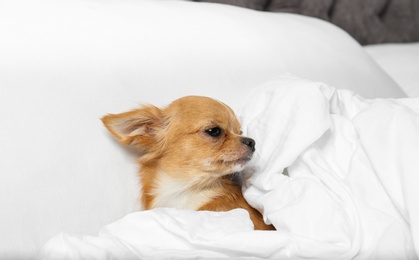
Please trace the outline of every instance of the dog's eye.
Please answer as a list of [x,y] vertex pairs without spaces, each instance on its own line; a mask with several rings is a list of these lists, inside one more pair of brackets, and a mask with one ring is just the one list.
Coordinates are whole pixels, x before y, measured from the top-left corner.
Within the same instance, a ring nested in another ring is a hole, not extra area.
[[218,127],[213,127],[215,128],[212,128],[205,130],[205,133],[213,137],[219,137],[222,133],[222,129]]

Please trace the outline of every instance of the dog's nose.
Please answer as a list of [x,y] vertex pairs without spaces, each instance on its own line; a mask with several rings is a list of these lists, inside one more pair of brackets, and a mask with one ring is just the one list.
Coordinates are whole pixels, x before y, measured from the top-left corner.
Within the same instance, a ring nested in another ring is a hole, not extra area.
[[241,142],[247,146],[248,146],[248,147],[253,153],[255,150],[255,142],[254,140],[250,138],[245,137],[241,139]]

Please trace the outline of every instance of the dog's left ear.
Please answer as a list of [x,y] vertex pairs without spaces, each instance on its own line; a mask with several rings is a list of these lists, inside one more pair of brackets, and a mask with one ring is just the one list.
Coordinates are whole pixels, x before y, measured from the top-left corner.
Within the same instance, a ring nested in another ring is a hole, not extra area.
[[162,128],[164,124],[164,120],[162,110],[152,105],[148,105],[131,111],[119,114],[108,114],[101,119],[103,123],[108,130],[121,144],[138,146],[144,149],[150,148],[151,146],[156,144],[156,135]]

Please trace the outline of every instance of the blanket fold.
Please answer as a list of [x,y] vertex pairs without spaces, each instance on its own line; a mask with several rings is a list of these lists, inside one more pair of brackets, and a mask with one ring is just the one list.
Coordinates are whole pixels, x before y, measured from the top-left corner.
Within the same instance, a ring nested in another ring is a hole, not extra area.
[[[331,252],[336,258],[353,259],[416,259],[415,247],[419,241],[412,242],[412,233],[414,238],[419,230],[413,230],[416,224],[414,220],[406,221],[406,211],[416,216],[418,207],[412,204],[412,198],[419,195],[412,183],[419,184],[417,160],[410,158],[418,158],[419,144],[419,121],[417,105],[409,106],[418,102],[389,99],[365,100],[349,91],[337,90],[324,84],[299,79],[291,75],[286,75],[259,88],[250,94],[245,106],[241,112],[241,118],[246,134],[257,140],[257,153],[245,176],[244,194],[249,203],[262,211],[268,222],[273,223],[277,229],[304,236],[335,246]],[[410,179],[409,183],[404,183],[405,178]],[[315,242],[310,247],[316,250]]]

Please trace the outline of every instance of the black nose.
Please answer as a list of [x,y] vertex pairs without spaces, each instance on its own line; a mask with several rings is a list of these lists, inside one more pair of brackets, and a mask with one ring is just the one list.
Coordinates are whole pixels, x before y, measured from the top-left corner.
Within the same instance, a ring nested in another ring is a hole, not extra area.
[[255,142],[254,140],[250,138],[245,137],[241,139],[241,142],[247,146],[248,146],[248,147],[253,153],[255,150]]

